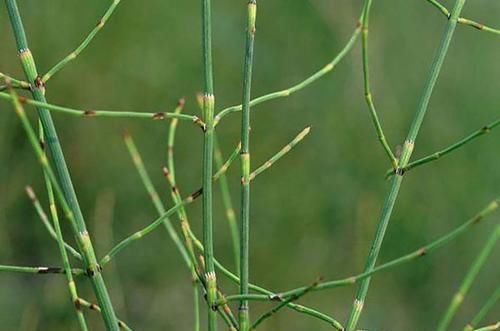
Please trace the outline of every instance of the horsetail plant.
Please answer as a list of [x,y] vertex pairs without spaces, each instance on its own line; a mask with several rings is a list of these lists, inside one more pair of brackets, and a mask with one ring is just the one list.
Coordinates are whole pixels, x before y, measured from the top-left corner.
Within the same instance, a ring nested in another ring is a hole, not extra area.
[[[248,294],[249,271],[249,247],[250,225],[250,107],[251,91],[252,73],[254,46],[256,27],[256,12],[257,4],[255,0],[248,0],[248,8],[246,34],[245,57],[243,75],[243,96],[242,109],[241,132],[241,149],[240,153],[241,171],[241,201],[240,224],[241,229],[240,234],[240,294],[244,295]],[[248,331],[250,327],[249,307],[248,301],[244,299],[240,301],[239,310],[239,326],[241,331]]]
[[[264,322],[285,308],[316,319],[339,331],[355,331],[361,316],[372,276],[420,259],[456,239],[499,208],[499,197],[472,218],[429,243],[407,254],[377,265],[377,260],[405,174],[412,169],[441,158],[496,128],[500,123],[498,119],[445,148],[411,162],[416,141],[457,25],[461,24],[494,34],[500,34],[499,30],[460,15],[466,0],[456,0],[451,11],[437,0],[426,0],[448,19],[400,154],[395,155],[384,133],[371,89],[369,62],[369,19],[373,0],[364,0],[359,21],[346,44],[333,59],[316,72],[287,88],[251,99],[253,60],[256,26],[257,0],[247,0],[245,44],[241,104],[216,111],[212,49],[212,0],[201,0],[202,37],[203,92],[198,99],[202,112],[202,117],[183,113],[184,99],[179,100],[174,112],[118,111],[74,108],[47,103],[44,84],[79,56],[91,43],[115,11],[121,0],[112,0],[102,17],[79,45],[43,75],[39,75],[27,41],[16,0],[5,0],[19,55],[25,75],[25,81],[1,72],[0,99],[10,102],[42,167],[49,205],[50,219],[31,187],[26,187],[26,192],[49,235],[57,242],[62,266],[40,267],[0,265],[0,271],[41,275],[64,274],[80,331],[88,330],[85,311],[100,312],[107,331],[132,329],[117,317],[102,275],[108,263],[124,249],[139,241],[163,224],[187,267],[192,281],[194,330],[217,331],[218,316],[230,331],[246,331],[258,329]],[[391,168],[386,174],[390,182],[371,247],[362,272],[348,277],[324,281],[322,277],[312,284],[277,292],[249,281],[250,209],[250,184],[259,176],[287,154],[309,134],[311,127],[306,127],[290,142],[252,172],[250,158],[251,108],[262,103],[291,95],[305,88],[335,69],[354,47],[361,38],[361,57],[364,97],[378,140],[390,162]],[[157,191],[131,135],[126,132],[123,138],[139,177],[157,213],[157,217],[141,229],[125,237],[98,260],[84,220],[51,116],[52,112],[62,115],[87,118],[151,119],[170,123],[166,139],[166,164],[161,168],[174,205],[168,207]],[[179,121],[191,122],[203,130],[203,142],[201,188],[183,197],[176,178],[175,155],[176,133]],[[357,291],[345,326],[334,317],[295,301],[315,292],[355,285]],[[235,270],[230,270],[214,256],[214,214],[213,183],[219,181],[223,205],[231,234]],[[500,236],[498,221],[494,229],[470,268],[437,327],[436,331],[446,331],[480,270]],[[241,112],[240,136],[233,151],[224,160],[215,130],[225,116],[235,112]],[[462,331],[483,331],[500,329],[500,322],[477,327],[500,298],[500,291],[496,283],[496,289]],[[240,162],[240,207],[238,224],[229,188],[230,180],[226,173],[239,156]],[[202,201],[202,235],[200,240],[191,226],[195,217],[188,217],[188,208],[199,196]],[[77,246],[73,247],[64,240],[56,204],[60,207],[72,230]],[[77,281],[81,279],[91,281],[97,304],[78,296]],[[249,302],[258,301],[276,304],[252,322],[249,313]],[[37,137],[22,105],[34,107],[38,113],[41,134]],[[237,294],[226,294],[216,275],[225,277],[238,288]],[[202,300],[206,301],[207,327],[203,327],[200,310]],[[233,314],[231,304],[238,303],[238,314]],[[31,91],[31,98],[16,94]],[[71,256],[76,264],[72,267]],[[179,222],[172,222],[176,216]]]

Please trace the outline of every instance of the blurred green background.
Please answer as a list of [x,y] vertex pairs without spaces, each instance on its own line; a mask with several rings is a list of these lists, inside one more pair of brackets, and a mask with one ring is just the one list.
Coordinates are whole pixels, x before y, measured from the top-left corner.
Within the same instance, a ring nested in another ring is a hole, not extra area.
[[[376,139],[363,98],[359,43],[334,72],[292,96],[257,106],[252,114],[252,162],[255,167],[271,156],[306,126],[312,125],[311,134],[295,149],[252,185],[251,281],[278,291],[309,283],[320,276],[330,280],[361,272],[388,184],[383,175],[389,165]],[[187,97],[186,113],[199,114],[194,95],[201,89],[200,4],[196,1],[152,1],[124,0],[90,47],[47,84],[48,102],[82,108],[146,111],[171,111],[179,97]],[[126,128],[133,135],[155,183],[170,206],[168,189],[160,170],[166,159],[167,123],[158,121],[103,119],[86,120],[59,115],[54,116],[84,213],[100,257],[116,242],[152,221],[157,216],[130,160],[120,134]],[[413,171],[406,176],[379,259],[384,262],[413,250],[459,225],[500,193],[500,132],[495,131],[443,159]],[[395,149],[404,139],[446,19],[424,0],[374,2],[370,31],[371,79],[375,101],[388,139]],[[253,87],[254,97],[293,85],[328,63],[345,44],[359,17],[362,1],[315,0],[283,1],[260,1]],[[415,158],[440,149],[499,117],[500,38],[459,25],[416,146]],[[433,330],[467,269],[499,215],[420,261],[374,276],[360,325],[370,330]],[[122,252],[104,273],[120,315],[136,330],[192,330],[192,309],[189,273],[163,227]],[[61,265],[56,243],[49,238],[24,192],[25,185],[32,185],[46,207],[41,172],[26,138],[8,103],[0,102],[0,264]],[[78,330],[64,277],[9,274],[0,274],[0,330]],[[45,72],[79,43],[107,8],[108,1],[53,0],[49,1],[18,0],[31,48],[41,72]],[[240,102],[246,1],[215,0],[213,5],[216,102],[219,109]],[[200,187],[202,135],[192,124],[179,124],[176,160],[179,188],[186,194]],[[462,328],[499,284],[498,246],[462,306],[452,327]],[[348,287],[309,295],[301,300],[343,321],[347,318],[356,287]],[[5,8],[0,6],[0,71],[22,78]],[[261,330],[326,330],[330,327],[307,316],[284,310],[261,326]],[[216,256],[233,270],[229,231],[217,190],[215,222]],[[463,15],[498,27],[499,1],[476,0],[468,2]],[[239,113],[226,118],[218,128],[223,151],[227,155],[239,139]],[[199,201],[187,209],[195,232],[200,234],[201,206]],[[239,200],[239,172],[237,164],[228,173],[235,205]],[[82,296],[94,300],[87,282],[78,283]],[[252,317],[269,308],[269,303],[252,304]],[[93,330],[103,330],[99,316],[88,314]],[[238,289],[220,276],[225,293],[235,293]],[[491,323],[500,316],[498,305],[487,317]],[[442,1],[450,8],[455,1]]]

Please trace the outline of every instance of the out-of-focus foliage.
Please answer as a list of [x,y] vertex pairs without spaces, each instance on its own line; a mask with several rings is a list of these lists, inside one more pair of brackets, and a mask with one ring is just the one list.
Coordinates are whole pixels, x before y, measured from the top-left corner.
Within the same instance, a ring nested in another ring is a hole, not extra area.
[[[252,188],[251,281],[279,291],[311,282],[319,276],[331,279],[361,272],[387,186],[384,176],[388,164],[375,136],[363,99],[359,43],[334,72],[295,95],[254,107],[252,131],[253,166],[257,166],[283,146],[305,126],[312,125],[311,135],[272,169],[257,178]],[[187,97],[186,112],[199,113],[194,96],[201,88],[200,6],[197,1],[123,1],[108,23],[85,53],[47,83],[48,102],[84,108],[148,111],[171,111],[179,97]],[[54,115],[82,207],[99,255],[105,253],[113,243],[152,221],[156,214],[130,160],[120,135],[126,127],[134,137],[157,187],[170,205],[168,187],[160,171],[166,160],[166,122],[140,120],[84,119]],[[383,262],[412,250],[460,224],[500,193],[499,132],[493,132],[451,155],[408,173],[379,259]],[[374,2],[370,30],[371,81],[376,104],[387,136],[394,148],[403,141],[446,19],[423,0]],[[254,96],[290,86],[324,65],[340,50],[354,28],[361,9],[361,1],[319,0],[285,1],[260,1],[253,85]],[[498,117],[500,102],[498,90],[500,37],[459,25],[414,153],[417,158],[444,147]],[[493,223],[481,225],[437,253],[373,278],[361,325],[371,330],[432,330]],[[159,228],[152,235],[126,249],[105,275],[120,314],[135,330],[192,330],[190,275],[164,229]],[[32,184],[46,205],[41,173],[22,130],[8,103],[0,102],[0,264],[39,265],[61,265],[56,243],[49,238],[24,192],[24,185]],[[64,277],[9,274],[0,274],[0,330],[77,330]],[[80,42],[104,11],[108,2],[95,0],[19,0],[32,51],[42,72],[47,70]],[[214,36],[216,108],[240,103],[244,37],[245,1],[214,0]],[[201,134],[194,126],[180,122],[176,154],[178,185],[185,194],[198,188],[201,181]],[[457,328],[469,320],[495,287],[500,275],[499,264],[492,259],[477,281],[459,313]],[[353,298],[354,287],[310,294],[302,300],[344,321]],[[0,71],[22,77],[4,6],[0,7]],[[284,310],[261,326],[261,330],[328,330],[321,322]],[[233,269],[228,225],[217,193],[215,228],[216,256]],[[500,2],[483,0],[468,2],[464,16],[496,25]],[[239,113],[223,119],[217,132],[227,155],[239,137]],[[200,202],[187,208],[195,232],[200,233]],[[238,201],[239,170],[234,166],[229,173],[234,201]],[[254,317],[270,305],[258,302],[252,312]],[[238,289],[224,280],[221,285],[227,294]],[[96,331],[101,329],[100,319],[89,317]],[[87,298],[93,292],[84,284],[80,290]]]

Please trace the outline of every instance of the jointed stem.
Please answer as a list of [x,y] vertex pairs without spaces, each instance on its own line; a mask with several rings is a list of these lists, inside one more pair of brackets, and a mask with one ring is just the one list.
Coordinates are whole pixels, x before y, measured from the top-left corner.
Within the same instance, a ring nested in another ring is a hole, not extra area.
[[[91,240],[81,211],[66,163],[50,113],[44,107],[39,107],[39,117],[42,123],[47,143],[49,153],[54,163],[58,177],[54,173],[50,172],[50,177],[64,211],[67,213],[73,228],[73,233],[77,240],[78,246],[84,260],[85,267],[88,269],[91,283],[98,302],[103,312],[102,315],[107,331],[118,331],[118,325],[114,309],[98,265]],[[18,51],[27,81],[30,83],[32,95],[35,100],[46,103],[43,83],[38,75],[34,59],[29,49],[23,25],[17,5],[16,0],[5,0]],[[32,143],[36,142],[36,137],[14,92],[10,93],[17,99],[12,101],[23,123]],[[47,173],[52,170],[49,166],[47,159],[41,150],[40,146],[34,147]],[[61,182],[61,186],[57,183],[57,179]]]
[[107,10],[101,19],[99,20],[94,28],[83,41],[79,46],[53,67],[42,77],[42,82],[45,83],[56,73],[60,70],[66,65],[77,57],[90,43],[96,35],[104,26],[109,18],[110,17],[121,0],[112,0],[112,2]]
[[[364,272],[369,272],[374,268],[392,212],[394,206],[396,201],[403,177],[403,173],[400,169],[405,167],[408,163],[413,151],[414,143],[416,139],[421,125],[425,116],[430,99],[440,71],[449,47],[457,22],[457,20],[466,0],[457,0],[448,22],[435,57],[418,107],[405,142],[403,148],[396,172],[397,175],[393,177],[390,188],[385,200],[380,219],[372,245],[365,265]],[[361,314],[371,278],[368,278],[362,280],[359,286],[346,327],[346,331],[353,331],[357,324]],[[367,2],[372,0],[366,0]]]
[[496,303],[500,301],[500,286],[496,288],[496,289],[491,296],[479,311],[469,323],[464,327],[463,331],[473,331],[475,327],[479,324],[488,313],[495,305]]
[[371,118],[377,134],[378,139],[390,160],[393,168],[397,167],[397,161],[387,141],[374,105],[373,98],[370,87],[369,72],[368,47],[369,19],[369,14],[372,2],[372,0],[369,0],[365,2],[362,19],[362,57],[363,71],[364,87],[365,99],[369,109]]
[[[93,303],[91,303],[81,298],[77,298],[75,302],[75,307],[76,305],[78,310],[79,309],[85,308],[89,310],[99,312],[97,313],[102,313],[101,308],[97,305]],[[118,320],[118,325],[120,329],[127,331],[132,331],[132,329],[123,321],[119,319]]]
[[205,279],[207,287],[208,317],[208,330],[213,331],[217,330],[216,310],[214,309],[217,298],[217,286],[216,275],[214,266],[213,233],[212,217],[213,217],[212,189],[214,138],[214,114],[215,102],[213,76],[212,51],[212,25],[211,0],[202,0],[202,33],[203,67],[204,86],[203,105],[203,119],[206,124],[206,129],[204,135],[202,165],[202,176],[203,196],[202,201],[203,235],[205,267]]
[[[58,216],[53,189],[48,175],[44,172],[44,179],[47,191],[49,202],[49,208],[54,225],[54,229],[60,253],[62,259],[66,277],[68,282],[68,287],[72,302],[75,306],[79,326],[82,331],[88,330],[83,313],[77,304],[79,296],[78,295],[75,281],[71,272],[71,267],[66,250],[67,248],[63,238]],[[40,122],[39,124],[39,137],[42,142],[44,135],[43,133],[43,129]]]
[[[66,270],[62,267],[30,267],[22,266],[4,265],[0,265],[0,272],[22,273],[37,274],[41,275],[54,274],[65,274]],[[73,268],[72,267],[71,272],[74,276],[80,276],[86,274],[86,270]]]
[[[240,295],[248,294],[249,272],[249,242],[250,220],[250,110],[251,88],[254,46],[256,27],[256,15],[257,7],[256,0],[248,0],[246,34],[245,57],[243,75],[243,92],[241,130],[241,150],[240,154],[241,166],[241,202],[240,225],[241,229],[240,234]],[[239,325],[241,331],[248,331],[250,327],[249,307],[248,301],[244,299],[240,301],[239,310]]]
[[436,330],[439,331],[443,331],[447,330],[450,323],[464,299],[464,298],[492,250],[498,239],[500,239],[500,224],[498,224],[489,237],[479,254],[476,258],[468,271],[459,288],[455,294],[439,324]]
[[[66,200],[64,191],[57,181],[56,176],[49,163],[47,157],[42,149],[31,125],[14,91],[11,88],[12,100],[15,111],[19,118],[42,167],[44,172],[49,179],[55,191],[57,199],[58,199],[66,216],[69,220],[77,240],[78,245],[84,259],[85,266],[87,270],[86,272],[92,283],[97,299],[102,302],[103,312],[103,319],[108,331],[114,331],[118,330],[118,323],[105,286],[92,246],[88,232],[87,232],[82,217],[78,223],[77,219],[69,204]],[[61,181],[67,185],[71,185],[67,182]],[[54,130],[53,126],[48,127]],[[78,204],[75,199],[74,203]]]
[[[161,120],[171,118],[175,118],[182,120],[190,121],[204,129],[205,125],[197,116],[164,112],[143,112],[121,111],[99,110],[83,110],[60,106],[52,104],[49,104],[45,101],[34,100],[22,97],[18,97],[20,103],[25,103],[32,106],[68,115],[87,118],[100,117],[125,118],[141,118],[157,120]],[[0,91],[0,99],[11,100],[11,95]]]

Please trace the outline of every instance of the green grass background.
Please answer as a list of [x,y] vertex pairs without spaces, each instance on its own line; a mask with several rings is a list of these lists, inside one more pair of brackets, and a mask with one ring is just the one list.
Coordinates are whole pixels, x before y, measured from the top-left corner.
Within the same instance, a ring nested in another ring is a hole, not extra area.
[[[295,95],[255,107],[252,117],[252,163],[255,167],[272,155],[306,126],[312,125],[311,134],[295,149],[252,185],[251,281],[278,291],[309,283],[320,276],[331,280],[361,272],[388,184],[383,177],[389,163],[376,139],[363,98],[360,43],[332,73]],[[179,97],[187,97],[186,113],[198,114],[194,95],[201,89],[200,8],[198,1],[153,1],[123,0],[116,12],[88,49],[47,84],[48,102],[84,108],[147,111],[170,111]],[[84,214],[100,257],[117,241],[152,221],[156,214],[133,167],[120,135],[125,128],[134,136],[156,186],[171,206],[168,189],[160,170],[166,159],[166,123],[143,120],[83,119],[54,115]],[[379,259],[384,262],[415,249],[460,224],[500,193],[500,132],[493,132],[449,156],[407,174]],[[370,58],[372,91],[387,137],[394,148],[403,141],[446,19],[423,0],[374,2],[370,31]],[[361,10],[361,0],[276,0],[259,2],[253,96],[289,87],[328,63],[347,41]],[[455,141],[499,117],[500,37],[459,25],[416,146],[415,157],[426,155]],[[498,214],[451,244],[420,261],[374,276],[360,325],[370,331],[432,330],[478,250],[499,218]],[[163,227],[122,252],[105,275],[120,315],[136,330],[192,330],[192,309],[189,274]],[[26,138],[8,102],[0,102],[0,264],[61,265],[56,243],[49,238],[24,192],[24,185],[33,185],[46,206],[41,173]],[[41,72],[45,72],[79,43],[106,9],[108,1],[88,0],[18,0],[31,48]],[[9,274],[0,274],[0,330],[77,330],[64,277]],[[213,5],[216,108],[240,103],[246,1],[215,0]],[[178,181],[181,191],[187,194],[200,186],[202,135],[193,125],[179,124],[176,160]],[[463,327],[499,283],[498,246],[457,314],[454,329]],[[311,294],[302,300],[344,322],[356,288],[351,287]],[[0,6],[0,71],[22,77],[5,8]],[[261,326],[261,330],[326,330],[330,327],[307,316],[284,310]],[[217,191],[215,222],[216,256],[233,269],[229,231]],[[479,0],[468,2],[463,15],[498,27],[499,2]],[[218,132],[226,156],[239,139],[239,114],[232,115],[222,121]],[[202,205],[198,202],[188,209],[193,229],[200,235]],[[235,203],[239,201],[239,171],[236,165],[228,173]],[[252,305],[252,317],[270,307],[264,302]],[[92,330],[101,330],[100,318],[89,312]],[[88,283],[80,284],[80,294],[93,300]],[[491,323],[500,316],[498,305],[487,318]],[[224,280],[224,292],[235,293],[238,289]],[[454,1],[442,2],[451,7]]]

